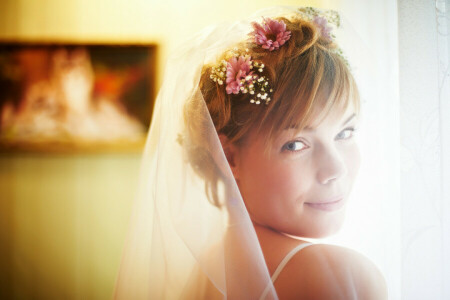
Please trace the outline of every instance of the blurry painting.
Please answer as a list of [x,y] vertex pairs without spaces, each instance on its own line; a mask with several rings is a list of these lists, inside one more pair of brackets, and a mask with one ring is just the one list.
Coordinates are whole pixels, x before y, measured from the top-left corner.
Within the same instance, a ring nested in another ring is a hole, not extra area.
[[75,45],[42,45],[0,44],[0,149],[42,151],[81,149],[135,149],[142,146],[149,126],[153,104],[155,72],[155,46]]

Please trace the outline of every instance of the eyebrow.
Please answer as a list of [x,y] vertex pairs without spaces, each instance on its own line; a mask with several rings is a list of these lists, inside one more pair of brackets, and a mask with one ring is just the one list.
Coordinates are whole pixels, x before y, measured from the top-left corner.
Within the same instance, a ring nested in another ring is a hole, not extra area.
[[[343,126],[350,122],[356,115],[356,113],[353,113],[349,118],[348,117],[346,121],[344,121],[344,123],[340,126]],[[303,129],[306,131],[314,131],[315,129],[311,127],[307,126]]]

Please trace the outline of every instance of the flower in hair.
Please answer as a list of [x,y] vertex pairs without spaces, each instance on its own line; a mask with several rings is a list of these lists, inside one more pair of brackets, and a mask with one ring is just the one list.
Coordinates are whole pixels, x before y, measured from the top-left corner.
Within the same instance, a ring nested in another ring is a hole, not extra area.
[[241,93],[250,95],[250,103],[259,104],[263,102],[267,105],[271,100],[270,96],[273,91],[270,86],[269,81],[266,76],[262,75],[264,71],[265,66],[262,62],[253,61],[250,56],[246,55],[234,56],[227,61],[223,60],[217,65],[211,68],[210,78],[219,85],[223,85],[226,81],[226,94],[237,94]]
[[286,31],[286,25],[283,21],[279,21],[273,20],[269,18],[264,18],[263,24],[261,25],[255,22],[252,23],[254,30],[252,33],[255,39],[255,41],[258,45],[262,45],[262,48],[267,49],[270,51],[276,50],[291,38],[291,31]]
[[226,79],[226,90],[227,94],[238,94],[246,80],[247,82],[246,78],[251,78],[253,71],[250,71],[251,67],[251,60],[249,56],[245,57],[240,55],[239,58],[234,57],[229,60],[227,64]]
[[331,40],[331,35],[332,27],[328,25],[328,23],[327,19],[321,16],[315,16],[313,20],[313,23],[320,29],[321,35],[325,38],[329,40]]
[[[333,30],[341,27],[341,18],[338,12],[331,10],[321,10],[316,8],[310,7],[299,8],[297,11],[302,18],[313,23],[320,31],[321,36],[328,40],[328,41],[333,42],[336,37]],[[347,59],[344,54],[342,49],[337,46],[336,48],[330,50],[339,56],[340,56],[347,66],[350,67],[350,65]]]

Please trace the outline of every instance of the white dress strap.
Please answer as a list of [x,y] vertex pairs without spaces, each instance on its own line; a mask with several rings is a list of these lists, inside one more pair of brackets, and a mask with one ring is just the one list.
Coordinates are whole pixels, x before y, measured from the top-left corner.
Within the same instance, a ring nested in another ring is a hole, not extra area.
[[[294,255],[304,248],[314,244],[306,242],[299,245],[293,248],[283,259],[279,264],[276,269],[271,278],[271,279],[272,285],[286,265]],[[261,300],[265,299],[270,289],[271,283],[269,282],[261,296],[260,299]]]

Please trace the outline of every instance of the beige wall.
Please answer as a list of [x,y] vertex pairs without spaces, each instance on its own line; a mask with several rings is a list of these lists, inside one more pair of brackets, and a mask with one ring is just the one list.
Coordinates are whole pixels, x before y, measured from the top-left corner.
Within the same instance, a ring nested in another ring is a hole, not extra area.
[[[138,175],[140,157],[137,153],[119,154],[67,154],[53,155],[12,153],[0,155],[0,298],[30,299],[107,299],[111,297]],[[169,51],[175,47],[179,40],[208,24],[220,21],[240,18],[257,9],[275,4],[320,6],[334,8],[338,5],[336,1],[240,0],[217,1],[133,0],[126,1],[96,0],[63,1],[59,0],[0,0],[0,39],[5,40],[61,41],[154,42],[160,45],[158,69],[160,81],[162,67]]]
[[120,254],[137,180],[140,160],[137,154],[118,154],[100,155],[96,154],[76,155],[4,155],[0,156],[0,253],[0,299],[8,299],[12,296],[16,299],[106,299],[110,298],[120,258]]

